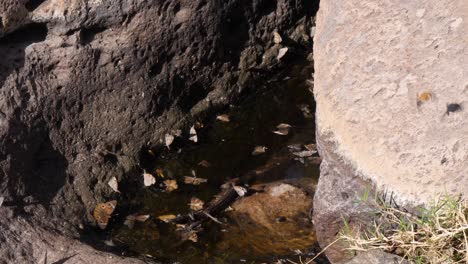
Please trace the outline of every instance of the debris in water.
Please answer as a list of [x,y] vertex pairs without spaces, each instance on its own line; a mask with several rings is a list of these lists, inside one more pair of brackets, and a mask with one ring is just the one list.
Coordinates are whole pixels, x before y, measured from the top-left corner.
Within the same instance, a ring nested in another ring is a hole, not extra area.
[[310,151],[317,151],[317,149],[316,144],[310,143],[312,144],[308,144],[304,145],[305,148]]
[[246,196],[244,195],[247,193],[247,189],[243,187],[239,186],[233,186],[233,188],[240,197]]
[[129,227],[131,229],[133,228],[135,221],[141,222],[145,222],[148,218],[149,220],[149,215],[140,215],[132,214],[127,216],[125,221],[124,224],[125,225]]
[[167,192],[171,192],[179,188],[178,187],[176,180],[165,180],[164,183],[166,187],[166,190]]
[[256,146],[253,151],[252,154],[252,155],[256,156],[254,155],[259,155],[265,153],[267,149],[267,147],[263,146]]
[[166,215],[162,215],[157,218],[162,221],[167,223],[168,222],[171,220],[172,220],[176,218],[176,215],[170,214]]
[[182,236],[182,240],[187,241],[185,240],[189,240],[195,243],[198,242],[198,236],[196,232],[194,231],[190,231],[192,232],[184,232]]
[[197,164],[199,165],[206,168],[210,167],[211,165],[208,161],[204,160],[201,161]]
[[185,176],[184,179],[184,183],[187,184],[196,185],[200,185],[202,183],[206,183],[207,181],[207,179],[199,178],[195,177]]
[[274,33],[273,31],[273,39],[274,43],[278,44],[282,42],[282,38],[280,34],[279,33],[275,31]]
[[116,177],[113,177],[109,180],[108,184],[113,190],[115,192],[119,192],[118,187],[118,183]]
[[316,153],[317,153],[317,151],[305,150],[306,151],[293,152],[292,154],[296,156],[301,158],[310,157]]
[[170,134],[166,134],[165,137],[165,144],[168,149],[170,149],[170,145],[172,144],[174,140],[174,136]]
[[272,132],[279,135],[288,135],[289,133],[289,131],[291,127],[291,125],[284,123],[282,123],[277,126],[277,130]]
[[110,240],[105,240],[104,243],[105,245],[111,247],[115,247],[116,246],[112,240],[113,239],[108,239]]
[[224,115],[220,115],[215,118],[218,120],[224,122],[230,122],[230,117],[226,114],[222,114]]
[[163,170],[161,168],[157,168],[156,171],[156,175],[161,178],[165,178]]
[[143,175],[144,182],[144,186],[146,186],[147,187],[152,185],[156,183],[156,180],[154,176],[148,173],[144,172]]
[[102,229],[105,229],[117,204],[117,200],[113,200],[111,201],[97,204],[93,213],[93,216],[97,222],[99,227]]
[[302,112],[304,117],[308,119],[313,118],[314,116],[309,106],[310,105],[304,104],[302,104],[298,106]]
[[286,46],[285,48],[281,48],[278,53],[277,58],[277,60],[279,60],[284,57],[288,50],[288,49]]
[[194,126],[193,125],[190,129],[190,133],[189,140],[193,141],[195,143],[199,142],[198,141],[197,133]]
[[204,203],[201,199],[194,197],[192,198],[191,199],[191,200],[189,204],[191,210],[198,211],[203,209]]

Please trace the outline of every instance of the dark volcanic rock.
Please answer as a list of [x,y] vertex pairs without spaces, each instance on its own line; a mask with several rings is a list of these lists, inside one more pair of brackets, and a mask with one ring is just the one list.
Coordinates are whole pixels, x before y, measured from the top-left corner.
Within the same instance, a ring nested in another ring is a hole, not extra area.
[[[255,82],[285,65],[273,59],[277,53],[271,52],[287,44],[296,55],[311,48],[310,30],[311,16],[317,7],[315,1],[269,0],[242,1],[238,0],[224,1],[171,1],[103,0],[27,1],[1,0],[0,7],[0,195],[5,197],[5,204],[18,207],[27,200],[43,205],[47,219],[42,220],[34,209],[27,218],[39,225],[49,223],[61,231],[70,231],[84,218],[91,220],[89,213],[94,205],[110,195],[108,180],[114,175],[120,180],[138,173],[136,155],[142,148],[156,146],[167,131],[177,128],[187,129],[195,120],[232,102],[241,92],[255,88]],[[273,34],[275,30],[283,35],[284,44],[273,44]],[[12,251],[11,258],[20,253]]]

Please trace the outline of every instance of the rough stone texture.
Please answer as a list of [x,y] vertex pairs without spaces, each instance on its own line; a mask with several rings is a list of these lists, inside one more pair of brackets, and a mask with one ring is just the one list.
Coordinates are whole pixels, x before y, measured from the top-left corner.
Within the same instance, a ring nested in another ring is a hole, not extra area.
[[[0,208],[0,213],[3,216],[0,225],[2,232],[0,232],[0,240],[2,244],[0,248],[0,263],[4,264],[15,263],[21,264],[36,263],[44,264],[57,263],[67,263],[86,264],[93,263],[112,264],[116,263],[121,264],[127,263],[132,264],[138,264],[147,263],[146,261],[129,258],[125,258],[109,253],[97,251],[93,248],[80,242],[76,239],[71,239],[51,230],[36,225],[32,225],[30,220],[26,218],[13,216],[8,208]],[[21,254],[13,253],[20,252]]]
[[408,264],[412,263],[396,255],[391,254],[383,252],[384,251],[373,250],[375,251],[362,252],[360,253],[355,257],[351,260],[345,263],[346,264]]
[[[141,149],[158,145],[164,134],[172,129],[182,128],[186,134],[193,122],[230,103],[241,93],[255,88],[255,82],[287,65],[287,58],[279,62],[275,59],[279,48],[289,46],[290,57],[310,49],[311,41],[309,33],[314,6],[314,1],[280,0],[276,1],[256,0],[247,2],[238,0],[224,1],[184,0],[176,1],[102,0],[0,0],[0,196],[5,197],[5,204],[17,208],[18,214],[23,214],[23,204],[39,204],[46,211],[41,214],[31,209],[28,218],[36,226],[44,225],[62,231],[72,231],[83,219],[91,222],[90,212],[97,202],[102,202],[112,194],[107,182],[113,175],[119,180],[138,175],[137,154]],[[280,44],[273,43],[273,33],[276,29],[286,40]],[[22,253],[18,250],[7,254],[11,260]],[[10,223],[11,229],[22,222],[13,219]],[[2,242],[0,248],[7,247]]]
[[[339,216],[344,215],[358,218],[368,210],[353,203],[367,186],[376,186],[378,190],[386,190],[394,195],[399,203],[409,205],[431,202],[434,196],[441,193],[468,195],[468,80],[467,53],[468,39],[468,2],[463,0],[449,1],[410,1],[344,0],[340,1],[324,0],[320,4],[314,41],[316,114],[318,146],[324,160],[320,179],[314,203],[314,219],[317,226],[317,235],[322,247],[333,240],[339,229]],[[459,104],[461,109],[448,113],[449,104]],[[336,255],[332,262],[343,260]]]

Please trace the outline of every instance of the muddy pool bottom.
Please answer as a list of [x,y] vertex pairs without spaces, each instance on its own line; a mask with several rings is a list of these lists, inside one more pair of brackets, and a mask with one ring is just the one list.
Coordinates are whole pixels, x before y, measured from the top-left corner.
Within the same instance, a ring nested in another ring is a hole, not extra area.
[[[302,260],[311,259],[318,251],[311,216],[314,190],[318,177],[320,160],[314,148],[314,104],[310,86],[306,82],[312,71],[305,61],[285,72],[278,74],[277,78],[245,96],[236,104],[215,116],[203,118],[205,124],[196,124],[197,143],[185,136],[170,135],[170,148],[165,147],[143,153],[141,166],[156,178],[156,184],[145,187],[142,182],[127,199],[118,199],[126,210],[115,211],[118,216],[106,231],[107,238],[119,248],[165,263],[285,263],[288,259],[299,263],[299,256]],[[237,195],[231,202],[196,225],[192,226],[189,218],[221,196],[226,187],[238,186]],[[124,220],[129,215],[150,215],[149,220],[141,222],[136,221],[130,225]],[[174,223],[163,221],[178,216],[188,216],[188,223]],[[187,176],[205,181],[196,185],[187,181]],[[322,258],[317,258],[314,263],[328,263]],[[172,182],[172,188],[168,188],[168,180]],[[247,192],[239,194],[238,190]]]

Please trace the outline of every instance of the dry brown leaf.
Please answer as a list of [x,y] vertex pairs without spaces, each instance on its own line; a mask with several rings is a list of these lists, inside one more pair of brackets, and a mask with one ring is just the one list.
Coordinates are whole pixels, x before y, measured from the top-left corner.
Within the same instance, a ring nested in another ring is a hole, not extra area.
[[179,188],[178,187],[176,180],[165,180],[164,183],[166,187],[166,190],[167,192],[171,192]]
[[204,203],[201,199],[194,197],[192,198],[191,199],[191,200],[189,204],[191,210],[198,211],[198,210],[202,210],[204,205]]
[[211,165],[208,161],[204,160],[201,161],[197,164],[199,165],[206,168],[210,167]]
[[317,151],[317,149],[316,144],[310,143],[312,144],[308,144],[304,145],[305,148],[310,151]]
[[200,185],[202,183],[206,183],[207,181],[207,179],[199,178],[195,177],[185,176],[184,179],[184,183],[187,184],[196,185]]
[[198,242],[198,236],[196,232],[195,231],[191,231],[189,232],[183,232],[182,235],[182,240],[184,241],[189,240],[195,243]]
[[168,221],[172,220],[176,218],[176,215],[170,214],[166,215],[164,215],[158,216],[158,219],[164,222],[170,222]]
[[254,155],[259,155],[265,153],[267,149],[267,147],[263,146],[256,146],[253,151],[252,154],[252,155],[256,156]]
[[222,114],[224,115],[220,115],[215,118],[218,120],[224,122],[230,122],[230,117],[226,114]]
[[287,52],[288,52],[288,48],[286,46],[285,48],[281,48],[278,53],[277,58],[277,60],[279,60],[284,57]]
[[198,142],[198,138],[197,133],[194,126],[193,125],[190,129],[190,131],[189,140],[190,140],[196,143]]
[[306,151],[293,152],[293,156],[294,155],[301,158],[310,157],[314,154],[318,152],[317,151],[305,150]]
[[240,197],[246,196],[244,195],[247,193],[247,189],[243,187],[239,186],[234,186],[233,188]]
[[156,180],[154,176],[150,174],[145,172],[144,174],[143,172],[144,186],[146,186],[147,187],[152,185],[156,183]]
[[274,43],[278,44],[282,42],[282,38],[280,34],[279,33],[275,31],[274,33],[273,31],[273,39]]
[[161,168],[157,168],[156,171],[156,175],[161,178],[165,178],[163,170]]
[[101,229],[105,229],[117,204],[117,200],[113,200],[111,201],[97,204],[94,210],[93,215],[98,224],[98,225]]
[[116,177],[113,177],[109,180],[108,185],[114,190],[112,191],[119,192],[118,187],[118,183]]
[[276,128],[280,129],[284,129],[291,128],[291,125],[290,125],[286,123],[280,123]]
[[169,149],[171,144],[172,144],[174,140],[174,136],[169,134],[166,134],[165,137],[165,144],[168,149]]
[[277,130],[272,132],[279,135],[283,135],[284,136],[289,134],[289,131],[291,127],[291,125],[284,123],[282,123],[277,126]]

